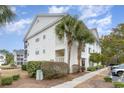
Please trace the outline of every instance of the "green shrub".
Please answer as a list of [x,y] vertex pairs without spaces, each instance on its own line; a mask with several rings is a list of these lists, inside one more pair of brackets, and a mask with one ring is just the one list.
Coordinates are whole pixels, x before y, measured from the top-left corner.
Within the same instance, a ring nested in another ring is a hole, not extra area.
[[18,80],[20,77],[20,75],[13,75],[13,80]]
[[63,62],[46,62],[42,64],[41,63],[41,68],[43,71],[44,80],[45,79],[53,79],[62,77],[68,74],[69,69],[68,64],[67,64]]
[[2,77],[1,80],[1,85],[11,85],[13,81],[13,78],[11,77]]
[[96,67],[89,67],[88,66],[87,71],[96,71]]
[[112,82],[112,78],[111,78],[107,76],[105,77],[104,78],[105,82]]
[[27,66],[27,70],[30,77],[35,77],[36,75],[36,70],[40,69],[41,67],[41,62],[39,61],[32,61],[28,62]]
[[27,69],[27,65],[25,64],[24,63],[21,67],[22,70],[26,71]]
[[124,88],[124,83],[119,82],[115,82],[113,83],[115,88]]
[[98,69],[102,69],[104,67],[101,65],[97,65],[96,67],[95,65],[96,71]]
[[10,67],[15,68],[17,68],[17,65],[13,64],[10,64]]
[[28,62],[27,66],[27,70],[28,72],[30,77],[36,77],[36,70],[41,69],[42,69],[43,73],[44,79],[49,79],[58,78],[63,76],[67,74],[69,70],[68,71],[69,67],[68,69],[68,64],[67,64],[63,62],[55,62],[41,61],[31,61],[29,62]]

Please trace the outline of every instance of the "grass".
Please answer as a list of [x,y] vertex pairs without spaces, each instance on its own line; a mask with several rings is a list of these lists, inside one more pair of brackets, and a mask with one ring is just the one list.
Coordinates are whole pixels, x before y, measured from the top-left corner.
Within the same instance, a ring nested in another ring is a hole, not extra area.
[[120,82],[113,82],[114,87],[117,88],[124,88],[124,83]]
[[0,80],[0,86],[1,84],[1,78],[4,77],[13,77],[11,76],[20,74],[21,70],[17,69],[11,69],[7,70],[3,70],[1,71]]

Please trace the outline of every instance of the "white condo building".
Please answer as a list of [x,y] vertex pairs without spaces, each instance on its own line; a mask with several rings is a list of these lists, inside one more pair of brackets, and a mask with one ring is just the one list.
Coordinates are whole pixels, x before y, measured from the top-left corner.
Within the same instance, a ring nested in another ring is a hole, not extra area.
[[14,50],[13,53],[14,57],[14,61],[16,65],[21,65],[25,63],[25,53],[24,55],[25,51],[22,49],[18,50]]
[[[31,26],[26,34],[24,39],[25,51],[25,58],[27,59],[27,63],[29,61],[40,61],[44,60],[49,61],[66,62],[67,64],[67,54],[68,56],[67,47],[67,41],[65,36],[62,40],[58,39],[58,38],[55,32],[55,28],[57,24],[58,24],[65,14],[40,14],[42,15],[37,15],[33,21]],[[87,68],[88,67],[91,65],[89,59],[90,53],[92,52],[96,52],[100,53],[101,51],[99,40],[99,38],[98,33],[96,29],[91,30],[91,31],[97,39],[95,43],[91,45],[92,44],[86,44],[84,51],[82,51],[82,56],[83,62],[80,63]],[[73,64],[77,64],[77,42],[74,42],[72,46],[71,55],[71,60],[70,58],[71,64],[71,68]],[[72,72],[72,67],[71,70]]]
[[0,65],[3,64],[7,63],[6,62],[6,55],[2,53],[0,53]]

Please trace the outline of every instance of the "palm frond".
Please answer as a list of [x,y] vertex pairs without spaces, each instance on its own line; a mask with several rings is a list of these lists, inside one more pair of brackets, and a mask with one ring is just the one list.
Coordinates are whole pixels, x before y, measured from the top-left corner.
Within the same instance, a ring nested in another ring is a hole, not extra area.
[[13,17],[14,19],[15,14],[11,11],[10,6],[2,5],[0,5],[0,25],[4,25],[4,24],[9,22],[12,21]]

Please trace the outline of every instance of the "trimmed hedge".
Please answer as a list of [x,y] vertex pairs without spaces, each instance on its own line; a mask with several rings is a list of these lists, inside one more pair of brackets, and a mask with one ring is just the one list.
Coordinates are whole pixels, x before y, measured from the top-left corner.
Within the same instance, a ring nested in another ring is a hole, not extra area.
[[36,71],[40,69],[41,69],[41,63],[43,62],[37,61],[32,61],[28,62],[27,66],[27,70],[30,77],[36,77]]
[[13,80],[18,80],[20,77],[20,75],[13,75],[12,78],[13,76]]
[[107,76],[105,77],[104,78],[105,82],[112,82],[112,78],[111,78]]
[[27,69],[27,65],[25,64],[24,63],[21,67],[22,70],[26,71]]
[[90,71],[95,71],[99,69],[102,69],[104,67],[101,65],[97,65],[99,66],[88,67],[87,70]]
[[1,85],[11,85],[13,81],[13,78],[11,77],[2,77],[1,80]]
[[28,62],[27,66],[27,70],[29,74],[30,77],[36,77],[36,70],[42,69],[43,73],[44,79],[53,79],[61,77],[66,75],[67,74],[68,74],[69,69],[68,64],[67,64],[63,62],[56,62],[42,61],[32,61]]
[[115,82],[113,83],[115,88],[124,88],[124,83],[119,82]]
[[96,71],[96,67],[89,67],[88,66],[87,71]]

